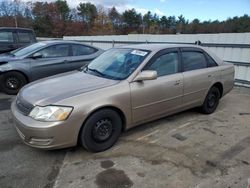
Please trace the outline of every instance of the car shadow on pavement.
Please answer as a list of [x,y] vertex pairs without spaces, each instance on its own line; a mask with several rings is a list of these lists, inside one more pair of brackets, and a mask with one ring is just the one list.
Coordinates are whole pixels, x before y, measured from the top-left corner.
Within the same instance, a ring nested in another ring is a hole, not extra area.
[[184,111],[171,115],[163,117],[159,119],[155,120],[145,123],[141,124],[126,131],[121,135],[124,137],[129,136],[135,134],[149,130],[154,129],[159,129],[166,126],[170,126],[168,127],[171,128],[178,127],[174,124],[171,123],[175,121],[185,117],[185,118],[190,116],[190,118],[194,116],[201,115],[203,115],[199,112],[199,108],[194,108],[192,109],[191,109]]
[[17,95],[8,95],[2,92],[0,88],[0,111],[6,110],[10,110],[11,103],[15,97]]
[[5,110],[9,110],[11,105],[11,103],[13,99],[11,98],[6,98],[4,99],[0,99],[0,111]]

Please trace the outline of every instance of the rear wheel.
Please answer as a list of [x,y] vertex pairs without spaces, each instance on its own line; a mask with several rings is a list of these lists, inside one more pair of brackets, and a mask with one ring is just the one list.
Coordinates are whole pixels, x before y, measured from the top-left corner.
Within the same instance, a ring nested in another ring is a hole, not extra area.
[[206,114],[210,114],[214,112],[216,109],[219,103],[220,97],[220,92],[218,88],[216,87],[212,87],[209,91],[201,108],[202,113]]
[[0,86],[3,92],[4,92],[11,95],[17,94],[22,87],[26,84],[27,84],[27,81],[24,75],[18,72],[9,72],[2,74],[0,80]]
[[96,112],[88,118],[85,124],[84,124],[80,134],[80,141],[83,146],[88,150],[94,152],[98,152],[103,151],[113,146],[114,144],[118,139],[121,133],[122,127],[122,121],[118,113],[115,111],[111,109],[104,109]]

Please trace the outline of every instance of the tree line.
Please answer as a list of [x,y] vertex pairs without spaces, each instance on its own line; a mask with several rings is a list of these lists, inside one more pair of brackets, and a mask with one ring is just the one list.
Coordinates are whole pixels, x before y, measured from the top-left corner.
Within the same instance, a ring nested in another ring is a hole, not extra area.
[[242,16],[230,18],[224,21],[214,20],[216,21],[200,21],[198,18],[191,21],[187,20],[183,15],[177,17],[173,16],[160,16],[156,14],[152,14],[150,11],[143,15],[134,9],[127,10],[120,14],[115,7],[108,9],[101,6],[97,6],[89,2],[87,3],[81,3],[75,8],[70,8],[66,0],[57,0],[53,2],[24,2],[20,0],[16,0],[12,1],[8,0],[3,0],[0,4],[0,27],[22,27],[33,28],[38,36],[43,37],[60,37],[68,35],[72,36],[77,35],[91,35],[132,34],[171,34],[182,33],[186,34],[205,33],[227,33],[250,32],[250,16],[246,14]]

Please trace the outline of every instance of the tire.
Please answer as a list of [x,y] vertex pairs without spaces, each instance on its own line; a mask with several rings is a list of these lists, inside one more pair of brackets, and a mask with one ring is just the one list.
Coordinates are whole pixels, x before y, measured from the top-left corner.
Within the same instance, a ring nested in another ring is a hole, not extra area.
[[88,151],[95,152],[100,152],[106,150],[114,145],[115,143],[118,139],[121,133],[122,127],[122,122],[121,118],[117,112],[111,109],[103,109],[96,112],[89,117],[83,126],[81,131],[80,134],[80,142],[84,148],[85,147]]
[[220,92],[218,88],[216,87],[212,87],[209,91],[202,106],[201,107],[201,112],[205,114],[209,114],[213,113],[216,109],[219,103],[220,97]]
[[0,78],[0,86],[1,90],[7,94],[12,95],[13,95],[17,94],[22,87],[26,84],[27,84],[27,81],[24,75],[18,72],[8,72],[3,74],[2,74]]

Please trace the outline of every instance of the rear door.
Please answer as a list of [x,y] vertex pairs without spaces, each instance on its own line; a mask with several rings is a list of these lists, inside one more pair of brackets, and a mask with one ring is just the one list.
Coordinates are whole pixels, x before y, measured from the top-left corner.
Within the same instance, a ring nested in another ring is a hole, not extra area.
[[67,64],[66,67],[68,71],[74,70],[78,69],[87,64],[99,55],[98,50],[98,49],[91,47],[79,44],[71,44],[71,51],[70,56],[67,60]]
[[68,71],[67,66],[66,64],[69,57],[69,51],[70,47],[69,44],[56,44],[45,48],[35,53],[41,54],[41,58],[33,59],[30,64],[31,68],[32,76],[33,80],[39,79],[45,77],[50,76]]
[[201,105],[203,102],[209,89],[216,80],[219,80],[220,75],[219,71],[215,62],[211,62],[212,60],[209,61],[210,56],[203,51],[202,49],[196,48],[181,48],[181,52],[182,66],[184,86],[183,105],[186,107],[191,107],[199,105]]
[[183,88],[183,76],[180,71],[180,67],[178,49],[168,49],[157,53],[148,63],[143,70],[153,70],[157,71],[158,77],[154,80],[148,80],[140,82],[134,82],[130,83],[132,104],[133,123],[139,123],[174,111],[181,107],[182,102]]
[[11,51],[16,49],[17,47],[17,45],[15,35],[12,31],[13,30],[7,29],[1,29],[0,32],[0,53],[10,52]]

